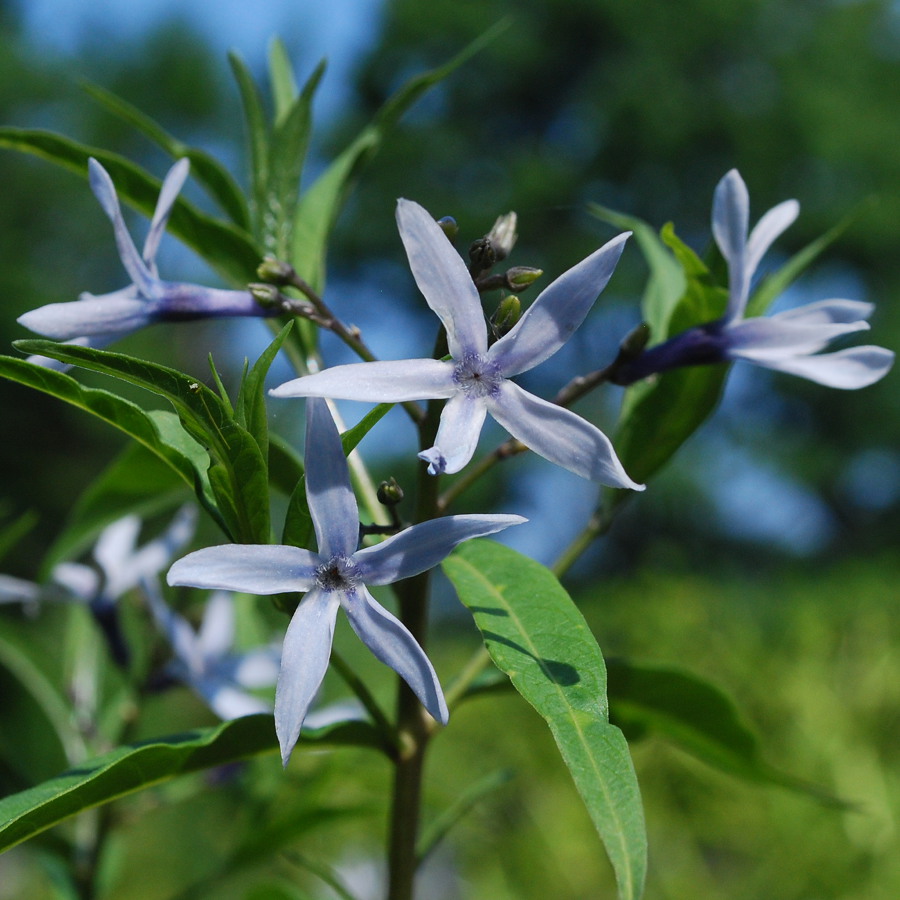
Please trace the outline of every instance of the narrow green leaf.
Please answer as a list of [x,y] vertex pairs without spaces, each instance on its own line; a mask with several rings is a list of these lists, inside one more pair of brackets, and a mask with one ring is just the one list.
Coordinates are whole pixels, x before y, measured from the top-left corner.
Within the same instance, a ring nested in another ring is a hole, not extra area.
[[112,92],[98,85],[86,83],[82,86],[90,96],[111,113],[132,126],[160,147],[175,159],[186,158],[190,159],[192,175],[206,190],[210,197],[217,202],[238,228],[247,231],[250,226],[247,205],[243,194],[231,175],[216,159],[202,150],[190,146],[171,135],[165,129],[135,106]]
[[602,654],[580,612],[550,570],[512,550],[490,541],[480,540],[466,543],[443,563],[444,570],[456,589],[461,601],[471,610],[494,663],[509,676],[514,686],[547,722],[612,862],[621,898],[640,898],[646,873],[646,837],[640,793],[625,738],[617,727],[609,724],[606,694],[606,673]]
[[[276,751],[277,745],[272,716],[258,714],[176,736],[120,747],[30,789],[0,800],[0,853],[77,814],[181,775],[235,762],[254,756]],[[297,750],[314,746],[355,746],[377,749],[381,747],[376,730],[366,722],[350,721],[303,732]]]
[[396,404],[390,403],[383,403],[375,406],[354,426],[347,430],[341,437],[343,447],[345,455],[349,455],[358,445],[365,436]]
[[251,208],[254,236],[261,241],[263,232],[262,213],[265,207],[265,192],[268,181],[269,147],[269,130],[261,96],[250,72],[243,60],[235,51],[228,53],[228,59],[240,93],[244,115],[249,153],[251,188]]
[[640,737],[648,733],[657,734],[669,740],[691,755],[720,770],[754,782],[772,784],[805,794],[828,806],[848,808],[849,804],[817,786],[776,769],[762,758],[758,738],[742,720],[732,699],[712,683],[688,671],[672,667],[646,665],[629,660],[607,660],[611,718],[628,733]]
[[277,124],[272,135],[263,213],[264,228],[263,241],[266,251],[281,259],[287,258],[291,249],[291,239],[302,171],[309,143],[311,131],[311,107],[313,96],[324,72],[325,66],[324,60],[317,67],[284,116]]
[[[123,157],[98,148],[91,147],[50,132],[0,126],[0,146],[39,156],[86,177],[88,157],[94,157],[106,168],[113,180],[119,197],[150,218],[154,212],[161,184],[144,170]],[[228,223],[213,218],[201,212],[182,198],[177,198],[166,229],[200,255],[230,282],[243,285],[256,279],[256,273],[262,254],[245,232]]]
[[222,501],[221,518],[233,540],[244,543],[266,543],[269,539],[268,477],[264,460],[254,439],[232,419],[230,407],[205,385],[174,369],[118,353],[43,340],[25,340],[14,345],[23,352],[40,354],[118,378],[164,397],[172,404],[182,425],[193,438],[209,450],[213,458],[209,473],[209,480],[217,500]]
[[203,479],[195,457],[185,452],[184,446],[176,443],[170,435],[164,435],[153,417],[135,404],[104,390],[83,387],[71,376],[17,358],[0,356],[0,376],[41,391],[86,411],[126,433],[164,462],[188,485],[203,494],[202,488],[198,488]]
[[392,95],[371,122],[301,197],[297,207],[293,233],[291,261],[298,273],[318,292],[323,291],[325,279],[325,255],[329,236],[353,180],[403,114],[426,92],[444,79],[499,35],[509,24],[503,20],[471,43],[445,65],[413,77]]
[[0,528],[0,560],[4,559],[20,540],[34,528],[40,518],[34,510],[28,510]]
[[264,389],[264,382],[270,367],[293,326],[293,322],[289,321],[280,331],[249,371],[245,373],[242,379],[236,406],[237,421],[255,438],[264,459],[268,460],[268,423]]
[[280,123],[290,110],[297,95],[297,87],[291,62],[286,48],[281,38],[275,37],[271,42],[268,56],[269,72],[275,116],[276,125]]

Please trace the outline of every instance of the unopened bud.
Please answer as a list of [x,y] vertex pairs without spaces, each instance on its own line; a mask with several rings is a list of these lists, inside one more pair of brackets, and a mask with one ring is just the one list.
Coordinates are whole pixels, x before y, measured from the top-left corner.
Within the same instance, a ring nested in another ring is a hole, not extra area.
[[266,256],[258,267],[257,272],[258,277],[263,281],[271,284],[280,285],[285,285],[289,283],[296,273],[290,264],[283,262],[272,256]]
[[517,214],[512,211],[502,216],[498,217],[487,236],[493,248],[496,261],[503,260],[510,254],[517,240]]
[[402,489],[393,477],[388,481],[381,482],[377,489],[377,498],[380,503],[385,506],[394,506],[400,503],[404,497],[404,493]]
[[470,245],[469,252],[469,256],[473,272],[483,272],[489,270],[495,264],[497,257],[491,241],[489,237],[483,237],[475,241]]
[[490,320],[495,335],[500,338],[507,334],[517,323],[521,315],[521,301],[514,293],[503,298]]
[[634,359],[642,353],[651,338],[651,330],[649,325],[645,322],[641,322],[625,336],[620,345],[619,358],[624,361]]
[[275,285],[266,283],[252,283],[248,285],[248,290],[259,305],[265,308],[270,308],[283,305],[283,298],[279,290]]
[[508,289],[517,293],[523,291],[543,275],[543,271],[537,268],[520,266],[509,269],[506,274],[506,281]]
[[456,238],[459,229],[456,220],[449,215],[437,220],[438,225],[444,233],[451,241]]

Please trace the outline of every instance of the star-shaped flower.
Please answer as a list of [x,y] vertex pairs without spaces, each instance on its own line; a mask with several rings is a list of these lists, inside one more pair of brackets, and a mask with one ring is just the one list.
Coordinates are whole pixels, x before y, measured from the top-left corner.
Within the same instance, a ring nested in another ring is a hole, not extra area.
[[86,292],[76,301],[46,305],[19,316],[18,322],[33,331],[56,340],[73,342],[99,347],[151,323],[161,321],[179,321],[222,316],[266,316],[275,314],[278,310],[262,308],[248,291],[223,290],[186,283],[164,281],[159,278],[156,262],[157,251],[174,203],[189,171],[189,160],[181,159],[170,169],[163,183],[142,256],[138,252],[126,228],[112,180],[101,164],[91,157],[89,161],[89,180],[91,188],[112,224],[121,262],[133,283],[114,292],[96,296]]
[[556,352],[577,329],[611,276],[628,234],[618,236],[554,281],[545,289],[508,334],[490,346],[479,294],[464,263],[432,216],[416,202],[400,199],[397,209],[398,226],[415,280],[431,309],[438,315],[446,329],[450,360],[426,359],[364,363],[339,366],[283,384],[270,392],[274,397],[317,397],[382,402],[447,398],[434,446],[418,455],[429,463],[430,474],[453,473],[462,469],[473,456],[485,417],[489,412],[511,435],[545,458],[581,476],[613,486],[643,490],[627,476],[606,435],[569,410],[540,399],[517,386],[509,378],[535,367]]
[[308,591],[293,616],[284,639],[280,672],[276,688],[275,723],[285,765],[300,734],[300,728],[327,670],[338,608],[342,606],[355,632],[378,659],[397,671],[435,719],[446,724],[448,712],[439,682],[429,659],[405,626],[373,598],[365,585],[384,585],[424,572],[439,563],[462,541],[491,534],[526,520],[516,515],[464,515],[447,517],[414,525],[372,547],[358,549],[359,516],[339,435],[324,401],[315,399],[307,405],[306,491],[319,552],[283,545],[222,545],[197,551],[174,563],[168,574],[169,583],[266,595],[297,591]]
[[155,621],[172,646],[175,658],[166,666],[169,674],[195,691],[221,719],[226,720],[256,713],[269,712],[271,708],[261,699],[248,690],[275,685],[279,667],[279,653],[275,647],[261,647],[242,653],[234,653],[235,616],[233,595],[220,591],[214,592],[208,599],[199,630],[195,631],[188,621],[169,607],[163,598],[156,579],[144,579],[142,588]]
[[785,201],[768,211],[748,235],[749,199],[747,188],[737,170],[729,171],[715,189],[712,220],[713,235],[727,263],[729,274],[729,297],[723,318],[694,327],[646,351],[633,360],[617,368],[614,381],[626,385],[652,374],[681,366],[740,360],[800,376],[827,386],[846,389],[862,388],[881,379],[893,364],[894,352],[870,344],[823,354],[818,353],[837,337],[869,328],[866,320],[875,308],[870,303],[844,299],[824,300],[766,317],[744,318],[753,276],[770,244],[798,217],[799,205],[795,200]]

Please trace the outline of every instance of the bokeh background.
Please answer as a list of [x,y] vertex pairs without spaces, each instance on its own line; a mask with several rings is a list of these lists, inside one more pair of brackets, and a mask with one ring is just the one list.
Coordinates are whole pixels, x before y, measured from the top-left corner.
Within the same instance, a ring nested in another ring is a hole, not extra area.
[[[97,82],[147,111],[175,134],[224,158],[242,180],[245,172],[239,104],[224,52],[234,46],[262,78],[270,35],[281,34],[302,78],[325,55],[330,63],[317,106],[311,177],[412,73],[436,66],[505,16],[508,29],[409,113],[369,167],[340,220],[330,254],[328,298],[386,358],[422,354],[434,326],[412,285],[393,222],[395,197],[415,198],[437,215],[454,215],[469,240],[485,232],[499,213],[517,210],[521,236],[512,261],[558,274],[614,233],[586,212],[589,201],[633,213],[659,227],[669,220],[701,254],[708,246],[712,188],[735,165],[749,185],[753,220],[782,198],[800,199],[802,215],[770,254],[773,266],[855,210],[858,217],[826,255],[782,300],[783,307],[838,296],[874,301],[872,342],[897,349],[900,339],[900,4],[886,0],[686,0],[675,5],[645,0],[430,0],[238,3],[0,1],[0,118],[5,124],[49,128],[132,157],[162,175],[169,161],[92,102],[80,82]],[[719,410],[574,572],[574,590],[605,652],[687,667],[726,688],[761,735],[767,760],[860,805],[838,812],[795,792],[749,784],[714,771],[654,738],[634,744],[645,799],[651,848],[648,898],[892,898],[900,895],[900,625],[897,618],[900,518],[900,415],[897,373],[863,392],[838,392],[755,368],[736,366]],[[437,806],[462,790],[468,775],[507,766],[514,777],[478,807],[430,869],[430,897],[588,897],[610,881],[601,848],[540,722],[511,698],[479,701],[460,711],[456,739],[435,747],[431,802]],[[123,284],[107,223],[83,181],[43,162],[2,151],[0,285],[3,343],[28,335],[14,318],[30,308]],[[2,513],[10,519],[33,511],[36,524],[3,561],[3,572],[34,578],[42,554],[84,487],[122,448],[120,437],[51,399],[0,383]],[[378,800],[387,773],[339,753],[307,759],[291,774],[294,791],[308,783],[356,812],[339,818],[340,840],[317,826],[297,838],[293,853],[325,859],[365,885],[382,836]],[[156,872],[137,889],[130,877],[201,816],[210,862],[228,857],[228,793],[160,802],[126,832],[107,881],[109,897],[170,897],[209,874]],[[487,496],[465,496],[472,509],[491,501],[543,522],[519,539],[527,552],[548,563],[577,532],[596,499],[576,480],[517,459]],[[209,350],[231,375],[264,345],[267,333],[253,322],[152,329],[120,345],[204,373]],[[585,371],[609,362],[621,337],[634,323],[646,268],[632,247],[588,323],[566,351],[567,370]],[[5,896],[55,896],[52,877],[37,877],[39,851],[23,851],[7,864]],[[403,479],[413,436],[400,419],[374,430],[370,440],[383,468]],[[214,277],[171,239],[159,262],[167,277],[191,281]],[[254,896],[254,871],[227,884],[208,882],[196,896]],[[558,368],[527,383],[548,397],[566,380]],[[438,670],[471,645],[473,634],[448,612],[460,633]],[[609,391],[593,411],[612,429],[618,397]],[[352,764],[367,776],[346,784],[342,773]],[[280,408],[276,414],[287,434],[298,425]],[[336,896],[312,886],[310,896]]]

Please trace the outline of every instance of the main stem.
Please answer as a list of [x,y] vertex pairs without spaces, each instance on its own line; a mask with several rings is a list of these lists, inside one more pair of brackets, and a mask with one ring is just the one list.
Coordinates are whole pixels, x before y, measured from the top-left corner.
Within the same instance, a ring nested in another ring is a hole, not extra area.
[[[417,697],[402,679],[398,679],[397,721],[398,745],[390,819],[388,859],[389,871],[388,900],[413,900],[415,876],[418,862],[417,853],[424,764],[430,731],[428,716]],[[428,618],[428,600],[429,572],[424,572],[397,585],[400,618],[420,645],[425,650]],[[416,523],[434,518],[438,513],[439,477],[428,475],[423,465],[418,480]],[[420,445],[423,450],[432,446],[437,429],[441,406],[441,401],[431,401],[428,405],[426,416],[420,427]]]

